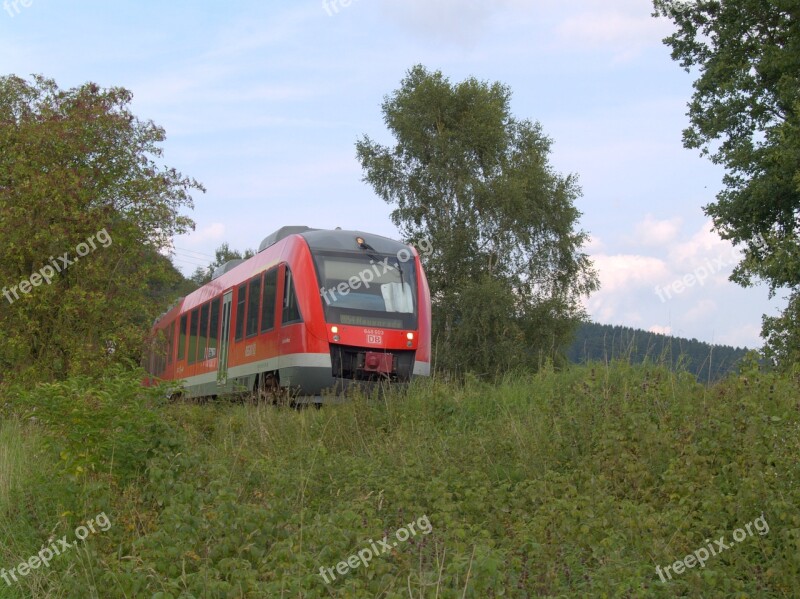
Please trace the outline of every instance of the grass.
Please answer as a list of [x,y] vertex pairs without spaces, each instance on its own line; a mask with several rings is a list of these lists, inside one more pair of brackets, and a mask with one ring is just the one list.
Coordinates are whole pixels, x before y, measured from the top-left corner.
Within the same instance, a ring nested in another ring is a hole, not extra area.
[[5,513],[9,510],[13,494],[21,486],[24,473],[30,471],[30,464],[26,458],[30,455],[30,437],[23,435],[22,428],[18,421],[14,419],[0,422],[0,512]]
[[[60,536],[102,510],[114,526],[10,588],[0,580],[0,597],[263,597],[676,597],[791,597],[800,574],[800,487],[800,405],[797,376],[747,372],[706,387],[690,376],[656,367],[614,363],[514,376],[494,386],[469,378],[463,385],[427,380],[405,393],[378,398],[356,397],[342,405],[299,411],[247,404],[163,405],[154,396],[144,402],[134,376],[115,373],[98,382],[78,381],[40,391],[11,392],[12,413],[25,417],[35,408],[40,422],[30,432],[13,423],[0,429],[0,459],[10,451],[19,474],[32,462],[12,446],[59,431],[60,443],[48,443],[36,463],[40,476],[28,479],[2,471],[0,481],[25,480],[20,504],[0,510],[0,528],[16,541],[0,549],[0,565],[10,568],[38,550],[51,533]],[[696,567],[662,583],[654,567],[666,566],[763,515],[770,532],[754,535]],[[423,516],[431,523],[430,534],[419,534],[326,583],[319,570],[336,564]],[[162,426],[143,426],[142,410],[156,415]],[[77,414],[69,426],[81,434],[64,434],[63,414]],[[134,423],[106,408],[116,401],[127,404],[118,410]],[[74,407],[84,401],[94,409]]]

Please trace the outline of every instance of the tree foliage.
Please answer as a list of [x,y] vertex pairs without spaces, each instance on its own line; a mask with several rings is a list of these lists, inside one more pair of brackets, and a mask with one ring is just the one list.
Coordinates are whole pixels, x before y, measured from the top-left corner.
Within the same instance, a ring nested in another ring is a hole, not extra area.
[[[133,95],[123,88],[102,89],[91,83],[63,91],[52,80],[36,75],[30,82],[10,75],[0,78],[0,225],[4,250],[0,255],[0,285],[17,292],[0,298],[3,342],[0,346],[0,371],[44,378],[88,371],[107,362],[138,356],[148,328],[165,297],[182,279],[160,251],[167,246],[172,237],[193,228],[193,222],[179,211],[192,205],[191,190],[202,190],[201,184],[157,163],[166,133],[152,122],[139,120],[127,109]],[[38,280],[33,275],[54,262],[63,265],[61,271],[33,288],[20,282]],[[102,230],[109,241],[76,260],[82,244]],[[58,257],[66,254],[73,263],[65,267]]]
[[579,251],[587,236],[574,228],[580,215],[573,203],[581,195],[575,176],[556,174],[548,160],[552,143],[538,123],[513,118],[509,105],[511,92],[505,85],[469,79],[453,85],[440,71],[431,73],[419,64],[409,71],[398,89],[381,104],[385,122],[396,141],[394,147],[384,146],[365,136],[357,142],[357,154],[365,173],[364,178],[385,202],[395,205],[391,218],[409,242],[428,237],[435,248],[425,263],[434,305],[433,333],[439,344],[438,363],[448,368],[461,367],[483,373],[492,373],[552,356],[576,320],[584,316],[578,299],[597,288],[597,280],[587,256]]
[[770,353],[779,360],[790,362],[799,355],[800,322],[797,318],[800,284],[800,4],[795,0],[655,0],[655,15],[671,18],[678,30],[664,41],[672,50],[672,57],[688,71],[697,70],[698,74],[689,108],[690,126],[684,131],[684,145],[689,148],[697,148],[726,169],[724,188],[706,209],[723,237],[745,246],[745,257],[732,274],[732,280],[746,286],[756,279],[768,281],[772,295],[781,287],[791,291],[790,306],[780,318],[765,318],[762,333],[767,339]]
[[216,249],[215,254],[215,260],[206,267],[197,267],[190,279],[199,287],[211,281],[214,271],[220,266],[231,260],[238,259],[248,259],[255,255],[255,251],[249,248],[242,253],[237,250],[231,250],[227,242],[225,242]]

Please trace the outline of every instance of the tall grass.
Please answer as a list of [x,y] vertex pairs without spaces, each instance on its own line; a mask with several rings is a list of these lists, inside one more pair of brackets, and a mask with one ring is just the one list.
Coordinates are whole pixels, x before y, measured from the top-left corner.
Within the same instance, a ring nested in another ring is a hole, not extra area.
[[17,419],[0,420],[0,513],[7,513],[11,505],[14,494],[20,489],[27,473],[31,472],[33,468],[32,449],[33,443],[28,430],[28,435],[24,434],[22,427]]
[[[792,596],[800,568],[796,557],[800,539],[800,466],[800,408],[798,376],[748,372],[707,387],[690,375],[655,366],[610,362],[560,371],[546,368],[534,375],[516,374],[494,386],[469,377],[459,384],[430,380],[415,384],[406,392],[354,397],[344,404],[303,410],[225,403],[155,407],[167,428],[152,443],[147,470],[135,481],[102,478],[107,494],[94,487],[105,467],[82,479],[73,505],[91,515],[105,508],[115,527],[91,541],[88,570],[69,558],[55,564],[47,584],[48,596],[83,597],[555,597]],[[771,529],[663,583],[654,568],[668,565],[763,515]],[[425,514],[433,532],[415,536],[332,581],[324,581],[318,570],[331,567]],[[104,456],[115,444],[92,444]],[[59,403],[52,388],[45,406]],[[74,384],[64,394],[78,402]],[[116,395],[130,398],[115,381]],[[130,436],[119,431],[115,438],[125,442]],[[131,448],[142,455],[139,442]]]

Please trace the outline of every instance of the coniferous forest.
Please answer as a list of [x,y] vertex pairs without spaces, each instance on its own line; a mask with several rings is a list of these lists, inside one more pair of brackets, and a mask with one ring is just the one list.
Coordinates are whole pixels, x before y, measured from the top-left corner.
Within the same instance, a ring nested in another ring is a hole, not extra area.
[[603,362],[621,359],[637,365],[647,361],[666,365],[674,370],[682,369],[696,376],[699,381],[716,381],[736,369],[748,352],[748,348],[743,348],[712,344],[692,339],[688,339],[660,334],[624,326],[592,323],[584,323],[576,330],[574,343],[566,350],[567,359],[572,363]]

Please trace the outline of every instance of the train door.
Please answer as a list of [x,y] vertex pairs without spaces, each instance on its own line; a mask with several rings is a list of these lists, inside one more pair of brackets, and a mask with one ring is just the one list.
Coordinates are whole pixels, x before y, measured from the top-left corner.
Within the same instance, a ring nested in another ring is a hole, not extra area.
[[232,289],[224,294],[221,319],[220,349],[218,359],[217,386],[224,386],[227,384],[230,331],[231,311],[232,301]]

